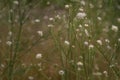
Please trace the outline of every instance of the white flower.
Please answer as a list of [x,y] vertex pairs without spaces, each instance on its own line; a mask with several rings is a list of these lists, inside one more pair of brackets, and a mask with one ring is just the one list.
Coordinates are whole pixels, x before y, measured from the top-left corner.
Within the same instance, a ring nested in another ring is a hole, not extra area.
[[80,23],[79,27],[82,28],[82,25]]
[[95,41],[100,45],[102,45],[102,41],[100,40]]
[[37,31],[38,35],[43,36],[43,32],[41,31]]
[[101,21],[103,19],[101,17],[97,17],[97,19]]
[[80,62],[77,62],[78,67],[79,66],[83,66],[83,63],[79,61]]
[[68,42],[70,41],[65,40],[64,43],[67,45],[71,44]]
[[84,24],[85,28],[86,27],[90,26],[88,24]]
[[52,18],[49,18],[50,21],[54,21],[54,18],[50,17]]
[[118,27],[114,25],[113,24],[111,29],[115,32],[119,31],[118,30]]
[[83,0],[80,2],[84,7],[85,5],[85,1]]
[[39,19],[35,19],[35,20],[33,21],[37,23],[41,21]]
[[93,49],[94,47],[94,45],[90,44],[89,47],[89,49]]
[[50,24],[47,26],[51,28],[52,27],[54,27],[54,25]]
[[42,54],[41,53],[37,53],[39,54],[36,54],[36,59],[41,59],[42,58]]
[[88,46],[88,42],[86,41],[85,40],[84,45]]
[[12,2],[15,4],[18,5],[20,3],[16,0]]
[[87,29],[85,29],[85,34],[89,37],[90,36]]
[[70,5],[65,5],[65,8],[68,9],[69,9]]
[[12,34],[11,30],[9,33],[8,31],[8,35],[11,36]]
[[77,13],[76,17],[79,19],[84,19],[85,16],[86,18],[86,13],[82,12],[78,12],[80,13]]
[[60,70],[59,73],[59,75],[64,75],[65,72],[62,70]]
[[110,43],[109,39],[105,39],[105,42]]
[[12,43],[11,41],[7,41],[6,43],[9,47]]

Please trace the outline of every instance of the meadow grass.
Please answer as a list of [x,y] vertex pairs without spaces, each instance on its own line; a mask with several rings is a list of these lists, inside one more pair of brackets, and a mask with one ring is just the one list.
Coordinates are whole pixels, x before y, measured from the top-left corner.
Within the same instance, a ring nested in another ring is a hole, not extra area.
[[0,80],[58,80],[114,80],[119,80],[120,78],[120,35],[120,27],[119,29],[120,23],[120,5],[119,0],[114,1],[110,0],[99,0],[101,1],[94,0],[88,1],[90,0],[35,0],[37,1],[29,0],[0,0],[0,21],[1,19],[0,28],[0,57]]

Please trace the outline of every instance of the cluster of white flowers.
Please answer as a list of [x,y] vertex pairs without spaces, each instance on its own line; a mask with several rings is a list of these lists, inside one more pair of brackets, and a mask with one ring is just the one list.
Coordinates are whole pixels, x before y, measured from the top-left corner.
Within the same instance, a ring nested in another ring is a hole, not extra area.
[[18,0],[13,1],[14,4],[17,5],[19,4]]
[[37,53],[39,54],[36,54],[36,59],[41,59],[42,58],[42,54],[41,53]]
[[100,45],[102,45],[102,41],[100,40],[95,41]]
[[38,35],[43,36],[43,31],[37,31]]
[[55,26],[53,24],[49,24],[48,27],[50,27],[50,28]]
[[79,61],[80,62],[77,62],[78,67],[79,66],[83,66],[83,63]]
[[93,43],[92,45],[91,43],[89,46],[89,49],[93,49],[94,47]]
[[65,5],[65,9],[69,9],[70,5]]
[[68,42],[70,41],[65,40],[64,43],[67,45],[71,44]]
[[64,75],[65,74],[64,70],[60,70],[58,73],[60,74],[58,75]]
[[40,19],[35,19],[34,22],[38,23],[39,21],[40,23]]
[[7,41],[6,43],[8,46],[12,45],[12,42],[11,41]]
[[111,28],[114,32],[118,32],[118,26],[112,25],[112,28]]
[[78,12],[76,16],[77,18],[78,19],[84,19],[86,17],[86,13],[84,12],[79,12],[79,14]]

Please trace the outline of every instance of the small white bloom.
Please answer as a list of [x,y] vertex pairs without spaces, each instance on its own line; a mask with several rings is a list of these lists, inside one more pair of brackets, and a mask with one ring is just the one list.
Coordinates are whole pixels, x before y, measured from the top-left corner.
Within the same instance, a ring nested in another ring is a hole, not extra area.
[[105,39],[105,42],[110,43],[109,39]]
[[65,5],[65,8],[68,9],[69,9],[70,5]]
[[80,23],[79,27],[82,28],[82,25]]
[[43,32],[41,31],[37,31],[38,35],[43,36]]
[[85,28],[86,27],[90,26],[88,24],[84,24]]
[[94,47],[94,45],[90,44],[89,47],[89,49],[93,49]]
[[118,27],[114,25],[113,24],[111,29],[115,32],[119,31],[118,30]]
[[8,31],[8,35],[11,36],[12,34],[11,30],[9,33]]
[[83,66],[83,63],[79,61],[80,62],[77,62],[78,67],[79,66]]
[[33,21],[37,23],[41,21],[39,19],[35,19],[35,20]]
[[18,5],[20,3],[16,0],[12,2],[15,4]]
[[100,45],[102,45],[102,41],[100,40],[95,41]]
[[59,75],[64,75],[65,71],[64,73],[64,70],[60,70],[59,73]]
[[90,36],[87,29],[85,29],[85,34],[89,37]]
[[41,53],[37,53],[39,54],[36,54],[36,59],[41,59],[42,58],[42,54]]
[[77,13],[76,17],[79,19],[84,19],[86,17],[86,13],[82,12],[78,12],[80,13]]
[[83,0],[80,2],[84,7],[85,5],[85,1]]
[[88,46],[88,42],[86,41],[85,40],[84,45]]
[[54,18],[50,17],[52,18],[49,18],[50,21],[54,21]]
[[101,21],[103,19],[101,17],[97,17],[97,19]]
[[90,5],[89,3],[90,8],[94,8],[94,5],[90,3]]
[[71,44],[68,42],[70,41],[65,40],[64,43],[67,45]]
[[52,27],[54,27],[54,25],[50,24],[47,26],[51,28]]
[[9,47],[12,43],[11,41],[7,41],[6,43]]

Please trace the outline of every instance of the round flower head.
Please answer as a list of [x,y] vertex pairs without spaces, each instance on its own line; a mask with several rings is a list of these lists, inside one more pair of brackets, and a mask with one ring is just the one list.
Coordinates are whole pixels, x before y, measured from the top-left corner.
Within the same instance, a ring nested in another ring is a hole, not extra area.
[[59,73],[59,75],[64,75],[65,72],[62,70],[60,70]]
[[41,59],[42,58],[42,54],[41,53],[37,53],[39,54],[36,54],[36,59]]

